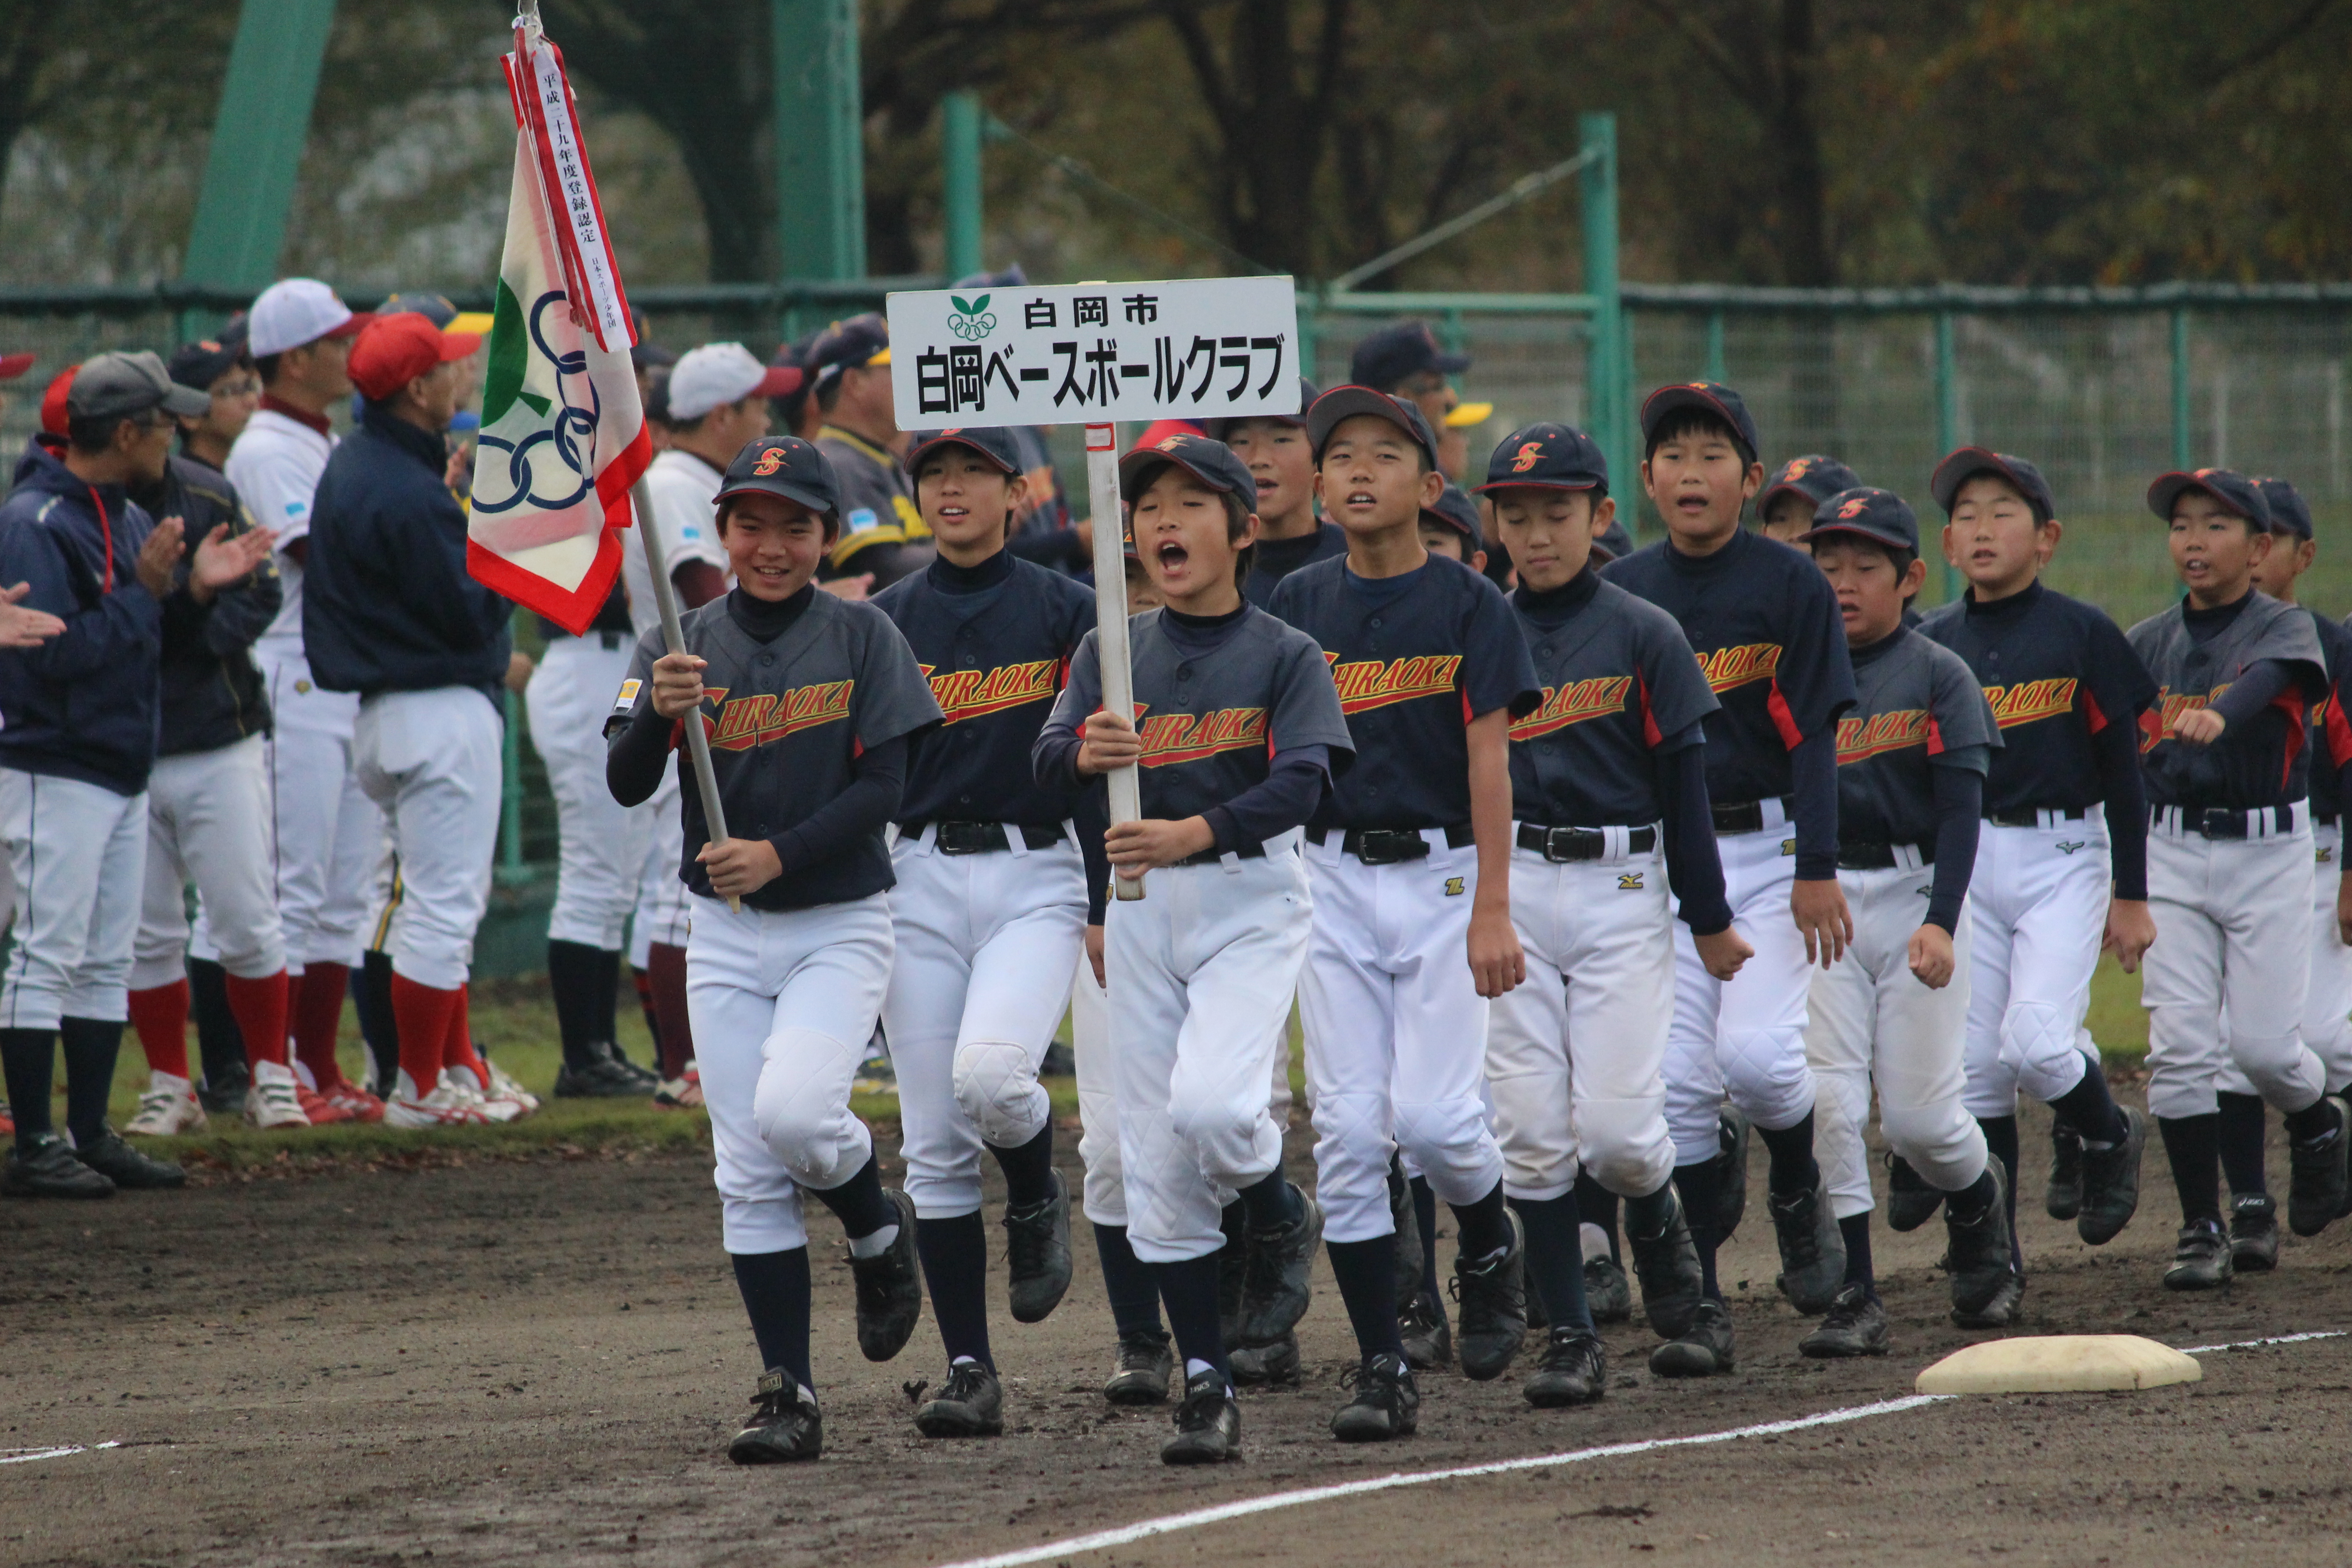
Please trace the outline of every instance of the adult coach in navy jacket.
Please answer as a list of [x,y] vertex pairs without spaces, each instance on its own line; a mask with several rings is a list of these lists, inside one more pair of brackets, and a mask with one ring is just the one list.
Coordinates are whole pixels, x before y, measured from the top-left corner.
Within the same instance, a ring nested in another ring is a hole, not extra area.
[[457,363],[480,343],[477,335],[441,331],[423,316],[406,312],[373,321],[352,347],[350,375],[365,400],[360,428],[331,456],[314,499],[303,610],[304,637],[315,679],[329,689],[357,692],[362,700],[352,742],[354,776],[389,818],[404,888],[387,941],[402,1068],[384,1120],[407,1127],[509,1119],[524,1107],[482,1096],[489,1079],[467,1039],[466,992],[475,931],[487,906],[500,801],[502,712],[498,693],[510,658],[509,602],[473,581],[466,572],[467,515],[446,483],[446,428],[457,403]]

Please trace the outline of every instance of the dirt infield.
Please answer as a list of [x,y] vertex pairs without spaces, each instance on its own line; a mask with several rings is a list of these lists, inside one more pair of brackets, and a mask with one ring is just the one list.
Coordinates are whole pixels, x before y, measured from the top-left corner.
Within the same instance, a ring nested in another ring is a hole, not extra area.
[[[1323,1436],[1347,1340],[1327,1273],[1302,1333],[1309,1365],[1304,1388],[1244,1396],[1245,1464],[1210,1474],[1159,1467],[1162,1413],[1113,1414],[1097,1395],[1109,1331],[1088,1245],[1070,1301],[1044,1326],[996,1330],[1011,1409],[1003,1440],[944,1446],[914,1436],[902,1382],[941,1375],[929,1321],[898,1363],[877,1368],[856,1356],[837,1236],[820,1228],[817,1368],[826,1408],[827,1457],[816,1467],[738,1471],[720,1454],[757,1367],[717,1238],[716,1201],[699,1161],[495,1163],[222,1184],[89,1206],[0,1205],[0,1449],[119,1441],[126,1447],[0,1468],[0,1563],[373,1563],[377,1562],[917,1564],[962,1561],[1241,1498],[1363,1478],[1727,1428],[1906,1394],[1917,1368],[1969,1339],[1944,1321],[1938,1227],[1878,1242],[1896,1353],[1865,1363],[1822,1367],[1793,1352],[1802,1324],[1771,1294],[1769,1229],[1751,1219],[1725,1255],[1742,1357],[1738,1373],[1695,1386],[1649,1378],[1645,1331],[1608,1331],[1616,1368],[1610,1401],[1593,1411],[1535,1414],[1503,1383],[1427,1376],[1421,1436],[1384,1448],[1339,1448]],[[2210,1542],[2236,1563],[2343,1562],[2352,1510],[2352,1340],[2209,1356],[2205,1383],[2142,1394],[1958,1401],[1834,1426],[1322,1502],[1067,1558],[1077,1568],[1117,1563],[1557,1563],[1579,1552],[1704,1563],[2137,1563]],[[2140,1218],[2095,1256],[2028,1204],[2029,1331],[2128,1331],[2184,1346],[2351,1325],[2352,1237],[2286,1243],[2282,1270],[2210,1299],[2168,1297],[2155,1283],[2178,1215],[2156,1151]],[[2030,1112],[2027,1192],[2038,1196],[2045,1121]]]

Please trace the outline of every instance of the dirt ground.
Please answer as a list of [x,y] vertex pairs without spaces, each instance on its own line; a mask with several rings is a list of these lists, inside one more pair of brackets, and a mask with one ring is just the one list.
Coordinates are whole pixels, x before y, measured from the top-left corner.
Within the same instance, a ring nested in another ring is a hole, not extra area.
[[[1877,1245],[1895,1353],[1855,1365],[1807,1363],[1793,1349],[1804,1326],[1771,1292],[1769,1229],[1754,1213],[1725,1256],[1741,1353],[1737,1374],[1693,1385],[1652,1380],[1638,1325],[1607,1331],[1616,1373],[1608,1402],[1586,1412],[1530,1412],[1515,1384],[1426,1375],[1421,1435],[1401,1445],[1343,1449],[1324,1435],[1348,1346],[1327,1273],[1302,1333],[1309,1365],[1303,1388],[1244,1395],[1246,1463],[1214,1472],[1171,1472],[1155,1462],[1164,1413],[1113,1413],[1097,1396],[1110,1336],[1089,1244],[1068,1302],[1043,1326],[996,1328],[1011,1417],[1000,1441],[933,1445],[914,1435],[902,1383],[942,1374],[929,1320],[897,1363],[875,1367],[856,1355],[838,1236],[820,1227],[816,1352],[828,1450],[819,1465],[741,1471],[722,1456],[758,1367],[717,1239],[716,1199],[697,1160],[512,1162],[242,1182],[89,1205],[0,1205],[0,1449],[114,1442],[124,1447],[0,1468],[0,1562],[17,1563],[731,1563],[920,1564],[964,1561],[1152,1517],[1307,1486],[1738,1426],[1906,1394],[1918,1368],[1969,1340],[1945,1320],[1939,1225]],[[1555,1563],[1580,1552],[1713,1564],[2144,1562],[2226,1544],[2231,1563],[2344,1562],[2352,1522],[2352,1339],[2209,1356],[2204,1383],[2140,1394],[1961,1400],[1827,1428],[1325,1501],[1052,1561],[1113,1563]],[[2346,1296],[2352,1237],[2287,1242],[2281,1270],[2209,1299],[2169,1297],[2156,1283],[2178,1213],[2154,1148],[2140,1218],[2096,1255],[2027,1203],[2028,1332],[2131,1331],[2185,1346],[2352,1325]],[[2030,1111],[2026,1193],[2038,1201],[2047,1121]]]

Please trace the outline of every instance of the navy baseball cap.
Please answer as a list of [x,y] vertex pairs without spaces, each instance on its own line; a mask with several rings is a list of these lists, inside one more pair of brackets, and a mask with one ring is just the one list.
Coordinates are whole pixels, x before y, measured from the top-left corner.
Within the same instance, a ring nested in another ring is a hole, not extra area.
[[845,369],[875,365],[887,366],[891,363],[887,324],[881,315],[870,312],[835,322],[818,334],[807,351],[805,364],[815,384],[822,385]]
[[1739,394],[1727,384],[1703,381],[1664,386],[1652,393],[1642,407],[1640,422],[1645,446],[1654,442],[1657,431],[1665,426],[1673,415],[1687,410],[1700,410],[1727,423],[1752,456],[1761,448],[1757,427]]
[[676,352],[650,342],[650,325],[643,311],[633,307],[631,312],[635,341],[629,351],[634,369],[641,371],[649,371],[675,365],[679,356]]
[[764,437],[748,443],[729,465],[713,502],[723,511],[729,500],[750,494],[769,494],[793,501],[824,518],[829,527],[837,526],[838,493],[837,479],[827,458],[813,445],[796,437]]
[[1012,429],[1008,427],[981,427],[977,428],[956,428],[918,433],[905,456],[904,465],[910,476],[919,473],[925,454],[942,447],[960,446],[975,452],[1009,477],[1024,471]]
[[1153,445],[1133,448],[1120,458],[1118,464],[1122,500],[1131,504],[1165,464],[1174,463],[1213,491],[1235,495],[1252,514],[1257,510],[1256,486],[1245,465],[1223,442],[1203,435],[1180,432],[1167,435]]
[[1593,539],[1592,558],[1595,564],[1604,564],[1611,561],[1631,554],[1636,547],[1622,519],[1612,519],[1608,528]]
[[1386,326],[1360,342],[1351,359],[1350,383],[1386,391],[1398,387],[1417,374],[1432,372],[1449,375],[1467,370],[1472,363],[1467,355],[1444,351],[1427,322],[1411,320]]
[[2252,481],[2269,507],[2272,531],[2284,530],[2304,540],[2314,539],[2313,520],[2307,504],[2292,483],[2283,479],[2258,477]]
[[648,374],[648,390],[643,410],[647,419],[666,426],[671,423],[668,393],[670,365],[655,365]]
[[2147,502],[2154,514],[2168,522],[2179,496],[2191,489],[2203,490],[2228,510],[2250,521],[2267,532],[2273,525],[2273,517],[2267,500],[2255,482],[2234,471],[2218,468],[2207,468],[2190,471],[2174,471],[2158,477],[2148,489]]
[[1608,493],[1607,460],[1596,443],[1572,426],[1547,422],[1525,426],[1507,436],[1491,454],[1485,482],[1475,488],[1480,493],[1508,488],[1532,488],[1593,492],[1596,500]]
[[1770,475],[1755,502],[1759,516],[1767,511],[1780,494],[1785,491],[1801,498],[1810,508],[1818,508],[1823,501],[1845,490],[1861,488],[1862,482],[1851,468],[1833,458],[1817,454],[1799,457],[1782,465]]
[[1453,529],[1464,536],[1466,552],[1480,549],[1482,521],[1475,501],[1460,488],[1449,483],[1442,492],[1434,505],[1421,509],[1421,519]]
[[240,364],[251,365],[241,324],[235,332],[225,328],[220,336],[187,342],[175,351],[166,365],[171,379],[181,385],[207,392],[214,383]]
[[1309,379],[1303,375],[1299,379],[1299,403],[1297,412],[1288,414],[1259,414],[1233,418],[1222,418],[1207,422],[1209,433],[1221,440],[1235,426],[1252,418],[1268,419],[1304,428],[1307,423],[1307,412],[1320,395],[1320,392]]
[[1966,481],[1981,474],[2005,480],[2021,493],[2036,514],[2036,522],[2046,522],[2057,515],[2053,493],[2039,468],[2026,459],[1973,446],[1957,449],[1938,464],[1931,479],[1931,491],[1948,517]]
[[1332,388],[1317,398],[1307,412],[1307,427],[1318,465],[1332,431],[1346,419],[1360,415],[1370,415],[1399,426],[1422,448],[1428,468],[1438,469],[1436,440],[1418,405],[1411,401],[1359,384]]
[[1812,529],[1799,536],[1797,543],[1811,542],[1839,534],[1853,534],[1890,548],[1918,552],[1920,537],[1916,515],[1909,504],[1892,491],[1872,487],[1853,487],[1821,501],[1815,512]]

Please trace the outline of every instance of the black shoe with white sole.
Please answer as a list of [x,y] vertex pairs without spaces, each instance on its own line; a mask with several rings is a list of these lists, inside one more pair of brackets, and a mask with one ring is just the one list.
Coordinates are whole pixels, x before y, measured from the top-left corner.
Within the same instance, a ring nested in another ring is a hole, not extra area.
[[1120,1406],[1138,1406],[1165,1404],[1175,1371],[1170,1336],[1161,1331],[1137,1331],[1120,1335],[1116,1351],[1116,1370],[1103,1387],[1107,1402]]
[[13,1196],[77,1199],[100,1199],[111,1197],[118,1189],[110,1178],[83,1163],[63,1137],[54,1133],[18,1135],[0,1181],[0,1190]]
[[2218,1222],[2201,1218],[2186,1223],[2177,1234],[2175,1259],[2162,1279],[2167,1289],[2188,1291],[2217,1289],[2229,1283],[2234,1273],[2231,1244]]
[[1822,1321],[1799,1343],[1800,1353],[1811,1359],[1841,1359],[1884,1355],[1889,1348],[1889,1330],[1884,1308],[1877,1297],[1859,1283],[1849,1283],[1843,1287]]
[[1329,1425],[1333,1437],[1344,1443],[1384,1441],[1412,1435],[1416,1429],[1420,1398],[1411,1368],[1394,1354],[1383,1352],[1343,1372],[1340,1384],[1353,1391],[1350,1399],[1335,1413]]
[[1689,1326],[1682,1335],[1654,1349],[1648,1361],[1653,1374],[1665,1377],[1700,1377],[1730,1372],[1736,1366],[1732,1326],[1724,1302],[1710,1297],[1702,1300]]
[[951,1363],[945,1384],[937,1394],[917,1405],[913,1421],[922,1436],[937,1438],[994,1436],[1003,1433],[1003,1396],[1001,1384],[996,1373],[974,1360],[965,1359]]
[[1160,1456],[1164,1464],[1188,1466],[1229,1462],[1240,1458],[1238,1404],[1224,1376],[1212,1369],[1193,1375],[1187,1383],[1185,1397],[1174,1415],[1175,1436],[1162,1446]]
[[103,1129],[96,1139],[74,1150],[75,1158],[86,1167],[110,1181],[118,1190],[175,1189],[184,1186],[187,1178],[184,1168],[174,1163],[156,1159],[133,1147],[110,1129]]
[[1607,1360],[1605,1349],[1597,1335],[1581,1329],[1556,1329],[1550,1333],[1533,1373],[1523,1386],[1523,1396],[1535,1408],[1564,1408],[1591,1404],[1602,1398],[1606,1391]]
[[730,1443],[727,1456],[739,1466],[814,1460],[822,1452],[822,1416],[814,1394],[782,1369],[771,1369],[757,1381],[752,1416]]
[[2275,1269],[2279,1246],[2279,1234],[2275,1201],[2268,1194],[2241,1194],[2231,1197],[2229,1233],[2233,1272],[2268,1272]]

